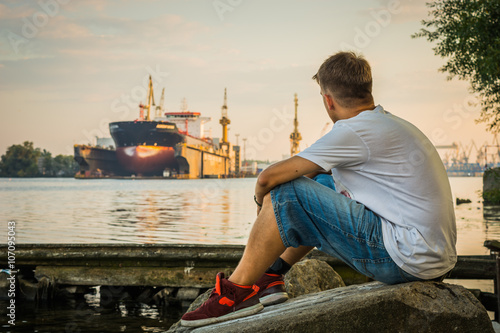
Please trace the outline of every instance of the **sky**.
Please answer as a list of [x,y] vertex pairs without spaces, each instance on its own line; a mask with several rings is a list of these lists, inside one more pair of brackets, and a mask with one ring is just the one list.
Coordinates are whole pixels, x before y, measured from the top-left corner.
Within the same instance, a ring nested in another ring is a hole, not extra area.
[[29,141],[53,154],[73,154],[73,144],[95,143],[95,136],[109,136],[108,123],[114,121],[133,120],[139,117],[138,103],[146,102],[147,77],[152,74],[156,101],[160,100],[161,90],[165,88],[164,106],[167,112],[179,111],[184,97],[190,110],[212,118],[206,126],[214,137],[220,137],[222,132],[219,122],[225,87],[228,95],[229,140],[244,146],[246,158],[278,160],[290,152],[289,136],[293,129],[294,94],[298,94],[298,116],[302,150],[313,143],[332,126],[322,103],[318,85],[311,78],[325,59],[339,51],[352,50],[362,54],[372,65],[374,102],[416,125],[438,146],[461,143],[466,151],[473,139],[478,146],[493,140],[484,123],[476,124],[479,108],[465,81],[447,80],[447,75],[437,70],[447,61],[434,55],[431,43],[422,38],[412,39],[411,35],[421,29],[421,20],[429,17],[425,0],[366,0],[352,1],[330,0],[121,0],[54,0],[24,1],[2,0],[0,4],[0,155],[11,145]]

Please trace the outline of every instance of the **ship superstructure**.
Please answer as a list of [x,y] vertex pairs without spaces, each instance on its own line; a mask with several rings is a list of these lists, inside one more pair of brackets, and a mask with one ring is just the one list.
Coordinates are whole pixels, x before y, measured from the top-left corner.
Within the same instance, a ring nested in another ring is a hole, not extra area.
[[187,103],[185,99],[184,99],[181,105],[181,112],[166,112],[164,120],[175,124],[181,133],[192,137],[199,138],[206,142],[210,139],[205,137],[205,123],[211,121],[211,117],[202,117],[200,112],[192,112],[188,110]]

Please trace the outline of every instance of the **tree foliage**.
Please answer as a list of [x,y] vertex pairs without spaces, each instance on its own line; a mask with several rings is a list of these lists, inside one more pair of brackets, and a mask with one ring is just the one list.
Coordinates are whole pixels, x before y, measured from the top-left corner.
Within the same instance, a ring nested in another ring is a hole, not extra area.
[[67,155],[63,155],[59,154],[52,159],[51,164],[52,167],[47,175],[52,176],[74,176],[79,169],[79,167],[73,156]]
[[497,132],[500,130],[500,1],[496,0],[437,0],[426,5],[430,8],[429,15],[431,19],[422,21],[423,28],[411,37],[424,37],[431,42],[437,42],[433,49],[435,54],[448,59],[447,63],[439,70],[449,74],[448,79],[456,77],[461,80],[469,80],[471,91],[480,97],[481,113],[478,121],[488,123],[490,130]]
[[38,148],[34,148],[33,142],[26,141],[21,145],[13,145],[8,148],[6,153],[1,156],[0,165],[0,177],[40,177],[67,176],[72,177],[78,170],[78,165],[72,156],[68,155],[58,155],[53,158],[50,152],[44,150],[42,151]]
[[38,175],[38,158],[40,155],[39,149],[35,149],[32,142],[25,141],[22,145],[13,145],[8,148],[6,154],[1,156],[0,169],[0,176],[9,177],[33,177]]

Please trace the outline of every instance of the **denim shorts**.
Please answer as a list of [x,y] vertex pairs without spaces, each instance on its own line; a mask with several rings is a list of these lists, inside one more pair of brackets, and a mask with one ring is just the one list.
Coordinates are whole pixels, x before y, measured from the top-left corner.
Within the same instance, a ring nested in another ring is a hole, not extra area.
[[331,175],[322,174],[313,179],[302,177],[275,187],[271,192],[271,198],[281,238],[285,247],[312,246],[323,252],[338,258],[357,271],[375,280],[389,284],[393,284],[423,280],[409,274],[397,266],[386,250],[383,240],[380,217],[360,203],[336,192]]

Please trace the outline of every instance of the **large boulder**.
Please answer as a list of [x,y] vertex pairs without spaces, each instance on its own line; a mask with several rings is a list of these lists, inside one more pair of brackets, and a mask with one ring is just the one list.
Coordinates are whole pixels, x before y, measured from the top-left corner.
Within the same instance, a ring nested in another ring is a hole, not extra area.
[[284,303],[268,307],[258,314],[251,316],[195,329],[180,328],[171,332],[215,332],[222,333],[237,332],[241,333],[248,332],[341,332],[345,333],[354,332],[468,332],[494,333],[492,324],[485,309],[480,303],[468,290],[461,286],[435,282],[414,282],[396,285],[387,285],[377,282],[363,284],[329,290],[297,297]]
[[326,262],[314,259],[307,259],[295,264],[285,276],[285,283],[286,289],[290,297],[293,298],[298,296],[341,287],[346,287],[340,275],[329,265]]

